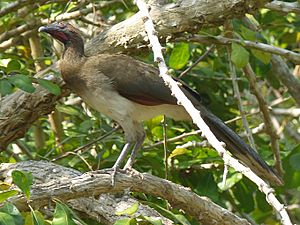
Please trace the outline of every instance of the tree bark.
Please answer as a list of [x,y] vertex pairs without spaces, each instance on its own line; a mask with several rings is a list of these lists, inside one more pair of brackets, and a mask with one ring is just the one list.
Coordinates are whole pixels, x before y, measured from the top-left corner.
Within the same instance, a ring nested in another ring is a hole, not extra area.
[[[31,172],[35,178],[35,183],[31,189],[30,206],[37,208],[50,204],[51,199],[56,198],[66,202],[71,199],[70,205],[76,209],[96,218],[105,217],[108,221],[110,216],[115,219],[119,219],[114,214],[116,210],[110,200],[117,201],[112,195],[101,195],[107,193],[121,193],[127,190],[144,193],[163,198],[167,200],[173,207],[184,210],[185,213],[194,217],[200,224],[218,224],[222,225],[233,224],[250,225],[246,220],[240,218],[231,212],[215,204],[205,197],[201,197],[194,193],[189,189],[182,186],[160,178],[144,173],[138,173],[137,171],[121,172],[117,172],[116,177],[116,182],[114,187],[111,186],[111,169],[88,172],[83,174],[73,169],[67,168],[44,161],[27,161],[14,164],[0,164],[0,174],[8,182],[11,171],[16,169]],[[20,195],[9,199],[10,202],[17,206],[18,210],[28,210],[27,200],[24,196]],[[161,216],[143,205],[139,214],[157,216]],[[100,204],[98,208],[105,207],[101,210],[96,210],[95,203]],[[130,203],[134,200],[129,197],[125,196]],[[92,197],[100,195],[100,199],[97,200]],[[92,204],[94,207],[87,207]],[[169,220],[164,220],[169,224]],[[116,203],[115,207],[119,206]]]

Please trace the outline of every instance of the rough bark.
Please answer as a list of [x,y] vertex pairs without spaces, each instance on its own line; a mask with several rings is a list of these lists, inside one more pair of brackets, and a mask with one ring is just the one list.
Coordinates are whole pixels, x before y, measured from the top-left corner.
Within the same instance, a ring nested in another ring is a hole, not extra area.
[[[196,0],[184,0],[177,4],[157,5],[151,5],[150,15],[156,26],[156,30],[159,34],[159,38],[166,38],[181,32],[196,32],[203,26],[214,26],[221,25],[228,19],[243,17],[247,13],[251,13],[264,6],[269,1],[263,0],[239,0],[235,1],[231,0]],[[139,48],[148,44],[148,39],[139,12],[128,19],[115,25],[109,29],[97,35],[97,36],[87,43],[86,48],[86,52],[90,55],[106,52],[107,53],[113,53],[127,50]]]
[[[90,215],[94,215],[95,219],[103,216],[108,220],[109,216],[113,216],[115,209],[109,198],[113,198],[113,202],[117,200],[110,195],[101,198],[97,200],[88,197],[95,196],[106,193],[119,193],[128,190],[136,192],[141,192],[166,199],[173,207],[181,209],[187,214],[191,215],[202,224],[241,224],[250,225],[247,221],[238,217],[229,211],[215,204],[205,197],[198,196],[189,189],[166,180],[145,173],[141,174],[136,171],[125,172],[117,172],[116,177],[116,182],[114,187],[111,186],[111,174],[112,170],[106,170],[94,171],[82,174],[78,171],[60,166],[44,161],[28,161],[15,164],[1,164],[0,169],[0,173],[2,177],[8,177],[12,170],[17,169],[32,172],[36,181],[31,190],[31,200],[30,205],[36,208],[49,204],[50,199],[57,198],[63,201],[67,201],[71,199],[71,206]],[[27,200],[22,196],[11,197],[9,201],[17,206],[21,210],[27,210]],[[148,208],[146,211],[137,212],[142,214],[151,212],[151,215],[159,215]],[[100,204],[107,209],[98,211],[94,204]],[[127,196],[122,200],[131,199],[130,202],[135,201]],[[107,215],[101,215],[109,212],[109,206],[112,211]],[[121,205],[116,204],[116,207]]]
[[29,129],[33,122],[37,120],[40,116],[46,115],[50,113],[54,110],[57,99],[58,100],[63,96],[68,95],[69,91],[63,87],[62,90],[62,95],[58,96],[51,94],[45,89],[41,87],[37,86],[36,91],[32,94],[19,90],[13,94],[8,96],[1,100],[0,105],[0,151],[5,149],[8,144],[17,139],[24,136],[25,132]]

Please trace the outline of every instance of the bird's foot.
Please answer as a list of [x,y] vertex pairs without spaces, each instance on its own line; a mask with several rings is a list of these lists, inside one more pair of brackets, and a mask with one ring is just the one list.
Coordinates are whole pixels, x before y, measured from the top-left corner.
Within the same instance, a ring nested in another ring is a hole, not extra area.
[[123,169],[124,171],[128,171],[132,170],[133,166],[133,160],[132,162],[131,158],[129,158],[125,165]]
[[117,170],[120,168],[116,166],[114,166],[112,167],[111,178],[111,186],[114,187],[115,186],[116,176]]

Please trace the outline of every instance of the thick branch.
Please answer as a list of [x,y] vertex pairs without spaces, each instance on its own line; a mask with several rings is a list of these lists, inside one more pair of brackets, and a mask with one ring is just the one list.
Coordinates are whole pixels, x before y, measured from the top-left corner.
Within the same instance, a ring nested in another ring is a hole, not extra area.
[[[186,31],[190,32],[197,31],[204,25],[216,26],[224,23],[227,19],[243,17],[245,13],[250,13],[255,11],[266,4],[269,0],[254,1],[256,0],[238,0],[234,1],[212,0],[199,0],[195,1],[182,1],[179,5],[174,3],[161,6],[151,6],[150,15],[156,27],[156,29],[160,38],[170,37],[171,35]],[[86,49],[88,54],[92,55],[105,52],[115,53],[116,52],[124,51],[124,49],[141,47],[141,45],[148,45],[147,40],[147,36],[143,25],[143,21],[140,20],[140,14],[138,13],[122,22],[115,25],[108,30],[99,34],[88,43],[87,42]]]
[[297,2],[290,2],[276,1],[276,0],[266,4],[265,7],[271,10],[273,10],[288,13],[294,12],[295,13],[300,14],[300,4]]
[[1,100],[0,105],[0,151],[5,149],[8,144],[12,141],[24,136],[25,132],[29,129],[32,123],[42,116],[50,113],[54,110],[56,102],[60,98],[69,94],[69,91],[62,87],[62,96],[56,96],[50,93],[42,87],[38,86],[35,92],[31,94],[24,92],[20,90],[9,96]]
[[[31,206],[38,207],[49,204],[49,200],[56,198],[65,201],[82,197],[89,197],[92,195],[96,196],[105,193],[111,193],[122,192],[126,189],[133,191],[145,193],[165,199],[174,207],[183,209],[188,214],[192,216],[202,224],[249,224],[246,220],[240,218],[227,210],[204,198],[198,196],[189,189],[166,180],[147,174],[141,174],[135,171],[124,173],[117,172],[116,177],[116,182],[114,188],[111,187],[111,170],[105,170],[89,172],[79,176],[76,170],[72,179],[61,175],[62,171],[66,168],[45,162],[28,161],[39,166],[33,166],[33,172],[43,173],[53,178],[44,183],[34,185],[31,190]],[[21,210],[28,209],[26,198],[19,196],[9,200]],[[8,169],[3,166],[0,169],[0,174],[7,174]],[[10,168],[23,168],[17,165]],[[26,170],[31,172],[30,166]],[[61,180],[56,178],[61,176]]]
[[[122,217],[115,214],[116,211],[121,211],[131,206],[136,200],[127,194],[115,196],[111,194],[103,194],[97,198],[93,198],[93,196],[72,199],[67,202],[74,210],[82,212],[101,223],[108,224],[113,224]],[[0,164],[0,172],[1,176],[10,179],[10,172],[15,169],[24,171],[31,172],[34,177],[34,186],[37,185],[57,181],[57,177],[60,177],[60,179],[72,179],[78,176],[82,175],[79,171],[50,163],[45,161],[27,161],[14,164]],[[172,224],[172,222],[162,216],[153,209],[146,205],[139,204],[139,208],[137,214],[161,218],[164,224]],[[24,204],[24,209],[26,206]]]

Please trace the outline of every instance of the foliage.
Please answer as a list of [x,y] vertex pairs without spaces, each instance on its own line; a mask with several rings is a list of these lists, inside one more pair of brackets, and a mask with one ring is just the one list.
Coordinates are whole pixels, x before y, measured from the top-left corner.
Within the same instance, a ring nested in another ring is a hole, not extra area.
[[[59,118],[58,122],[63,128],[59,134],[46,117],[40,118],[38,123],[34,125],[19,142],[9,145],[8,149],[0,154],[2,162],[13,162],[31,159],[40,160],[52,160],[59,164],[82,171],[112,167],[124,143],[122,131],[118,131],[82,151],[76,151],[76,154],[65,154],[96,139],[112,129],[113,121],[92,109],[87,109],[84,103],[73,102],[74,94],[57,103],[56,112]],[[273,107],[288,109],[294,107],[295,103],[283,85],[273,76],[270,62],[271,54],[263,51],[247,48],[242,44],[231,43],[231,59],[229,59],[225,47],[220,45],[186,75],[182,79],[201,94],[206,105],[224,121],[237,117],[239,113],[230,78],[229,60],[236,65],[239,86],[245,110],[250,113],[259,108],[255,99],[249,92],[249,84],[240,69],[250,62],[257,76],[258,84],[265,99],[271,105],[279,99],[287,99]],[[265,199],[254,184],[235,171],[229,170],[226,186],[222,186],[223,162],[210,146],[188,148],[176,147],[191,141],[204,141],[199,135],[190,135],[176,141],[168,143],[169,180],[189,187],[197,194],[206,196],[223,207],[229,207],[239,215],[246,214],[260,224],[276,224],[277,219]],[[35,91],[37,84],[56,95],[62,94],[59,86],[45,78],[34,78],[38,62],[45,68],[53,64],[58,59],[48,37],[41,35],[37,43],[45,51],[37,58],[33,58],[30,35],[25,35],[18,39],[14,36],[16,43],[0,53],[0,94],[3,99],[19,89],[31,93]],[[284,14],[266,9],[262,9],[250,18],[262,26],[260,31],[252,31],[244,21],[239,19],[233,20],[233,38],[239,38],[271,44],[286,49],[298,51],[299,45],[299,28],[300,18],[293,13]],[[300,131],[299,118],[294,118],[290,115],[274,115],[279,123],[278,131],[281,135],[279,142],[283,166],[285,185],[274,189],[288,205],[299,205],[300,173],[299,163],[300,157],[300,144],[290,131]],[[0,34],[12,30],[19,26],[57,16],[64,12],[72,12],[88,6],[85,0],[83,4],[69,1],[48,1],[48,4],[27,4],[6,14],[0,18]],[[85,223],[86,218],[80,218],[65,204],[57,202],[51,218],[46,220],[44,212],[33,210],[20,213],[14,205],[6,203],[0,208],[0,224],[70,224]],[[164,155],[163,145],[151,146],[164,138],[163,117],[159,116],[145,122],[147,138],[144,144],[144,150],[139,152],[135,166],[138,171],[148,172],[165,178]],[[92,12],[73,21],[83,32],[87,41],[95,35],[95,27],[102,32],[103,27],[110,26],[124,20],[138,11],[131,1],[112,1],[99,9],[97,14]],[[166,49],[165,56],[173,74],[177,76],[195,62],[207,49],[210,45],[188,42],[175,43],[170,41],[165,44]],[[147,204],[168,218],[179,224],[197,224],[194,219],[175,209],[169,209],[161,199],[146,195],[146,200],[137,196],[140,201]],[[162,222],[145,216],[135,216],[138,204],[118,214],[130,216],[115,223],[118,224],[137,224],[139,220],[149,224],[162,224]],[[194,131],[195,127],[190,123],[167,119],[167,137],[172,138],[184,133]],[[268,136],[264,133],[253,135],[259,152],[268,163],[274,163]],[[32,175],[21,171],[13,171],[13,181],[29,200]],[[203,28],[198,33],[210,36],[224,35],[224,26]],[[20,192],[2,187],[7,186],[4,182],[1,186],[0,203]],[[152,64],[151,53],[146,48],[133,55]],[[262,121],[259,115],[254,113],[248,117],[251,129],[257,127]],[[245,130],[240,119],[228,125],[241,134]],[[289,211],[295,223],[300,223],[299,209]],[[16,1],[4,0],[0,2],[1,9]],[[203,169],[202,165],[212,165],[210,169]],[[36,142],[45,140],[44,144],[38,146]],[[37,26],[32,30],[36,35]],[[104,3],[94,0],[94,4]],[[98,224],[95,220],[88,224]],[[38,135],[36,127],[41,128]],[[289,63],[292,70],[295,65]]]

